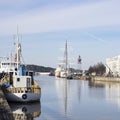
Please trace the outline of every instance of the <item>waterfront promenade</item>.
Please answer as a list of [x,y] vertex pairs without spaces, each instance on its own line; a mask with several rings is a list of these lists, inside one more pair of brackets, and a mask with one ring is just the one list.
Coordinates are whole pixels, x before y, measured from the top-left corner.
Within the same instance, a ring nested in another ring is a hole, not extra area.
[[14,118],[8,103],[1,88],[0,86],[0,120],[14,120]]

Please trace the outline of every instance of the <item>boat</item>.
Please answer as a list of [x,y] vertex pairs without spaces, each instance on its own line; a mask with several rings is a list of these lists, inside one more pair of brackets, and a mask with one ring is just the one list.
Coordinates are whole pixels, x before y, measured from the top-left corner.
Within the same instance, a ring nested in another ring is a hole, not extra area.
[[17,29],[16,42],[15,48],[16,48],[14,57],[12,57],[12,54],[10,58],[3,58],[0,62],[0,84],[2,87],[4,93],[7,100],[7,101],[16,102],[27,102],[40,101],[41,93],[41,89],[37,83],[34,79],[34,72],[27,69],[25,65],[22,63],[21,56],[21,45],[19,41],[19,36],[18,31]]
[[62,68],[60,64],[59,66],[55,71],[55,77],[60,78],[61,76],[61,74]]
[[69,67],[68,56],[68,48],[67,41],[66,39],[65,47],[64,56],[63,63],[60,65],[59,66],[55,71],[55,75],[56,77],[65,78],[72,79],[72,75]]

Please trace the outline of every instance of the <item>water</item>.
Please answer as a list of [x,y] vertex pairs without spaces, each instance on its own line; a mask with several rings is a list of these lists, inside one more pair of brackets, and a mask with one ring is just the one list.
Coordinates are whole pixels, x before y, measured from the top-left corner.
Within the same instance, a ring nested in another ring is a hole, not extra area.
[[[36,120],[119,120],[120,116],[120,83],[102,83],[98,82],[94,83],[88,81],[78,80],[74,80],[56,79],[55,77],[45,76],[38,76],[34,78],[36,79],[36,80],[40,86],[42,91],[41,99],[40,103],[33,104],[28,106],[27,112],[25,111],[23,112],[27,114],[31,110],[33,110],[34,114],[33,119]],[[12,107],[14,108],[18,109],[16,107]],[[36,117],[35,115],[36,112]]]

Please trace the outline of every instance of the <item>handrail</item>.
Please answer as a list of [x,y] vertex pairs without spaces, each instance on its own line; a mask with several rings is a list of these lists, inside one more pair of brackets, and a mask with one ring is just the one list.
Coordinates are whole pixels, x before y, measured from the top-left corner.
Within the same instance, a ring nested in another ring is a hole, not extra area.
[[10,88],[3,88],[4,92],[11,93],[40,93],[41,92],[41,88],[37,87],[39,88],[29,87],[31,88],[21,87],[16,87],[18,88],[12,87],[14,88],[8,87]]

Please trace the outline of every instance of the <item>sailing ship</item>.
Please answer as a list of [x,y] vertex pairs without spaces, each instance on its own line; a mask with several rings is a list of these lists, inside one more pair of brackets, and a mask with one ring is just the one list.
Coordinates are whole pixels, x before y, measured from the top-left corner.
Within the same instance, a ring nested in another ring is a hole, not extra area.
[[17,29],[16,42],[16,53],[14,59],[13,59],[11,55],[11,58],[3,58],[0,62],[0,82],[7,100],[9,101],[22,102],[28,102],[39,101],[41,96],[41,89],[38,85],[37,82],[34,81],[34,75],[33,71],[27,70],[27,69],[24,65],[24,68],[21,59],[21,45],[19,41],[19,38],[18,31]]
[[59,66],[55,71],[55,76],[58,77],[63,78],[67,78],[72,79],[71,71],[70,71],[68,59],[68,48],[67,41],[66,39],[65,47],[64,56],[63,63],[60,65]]

